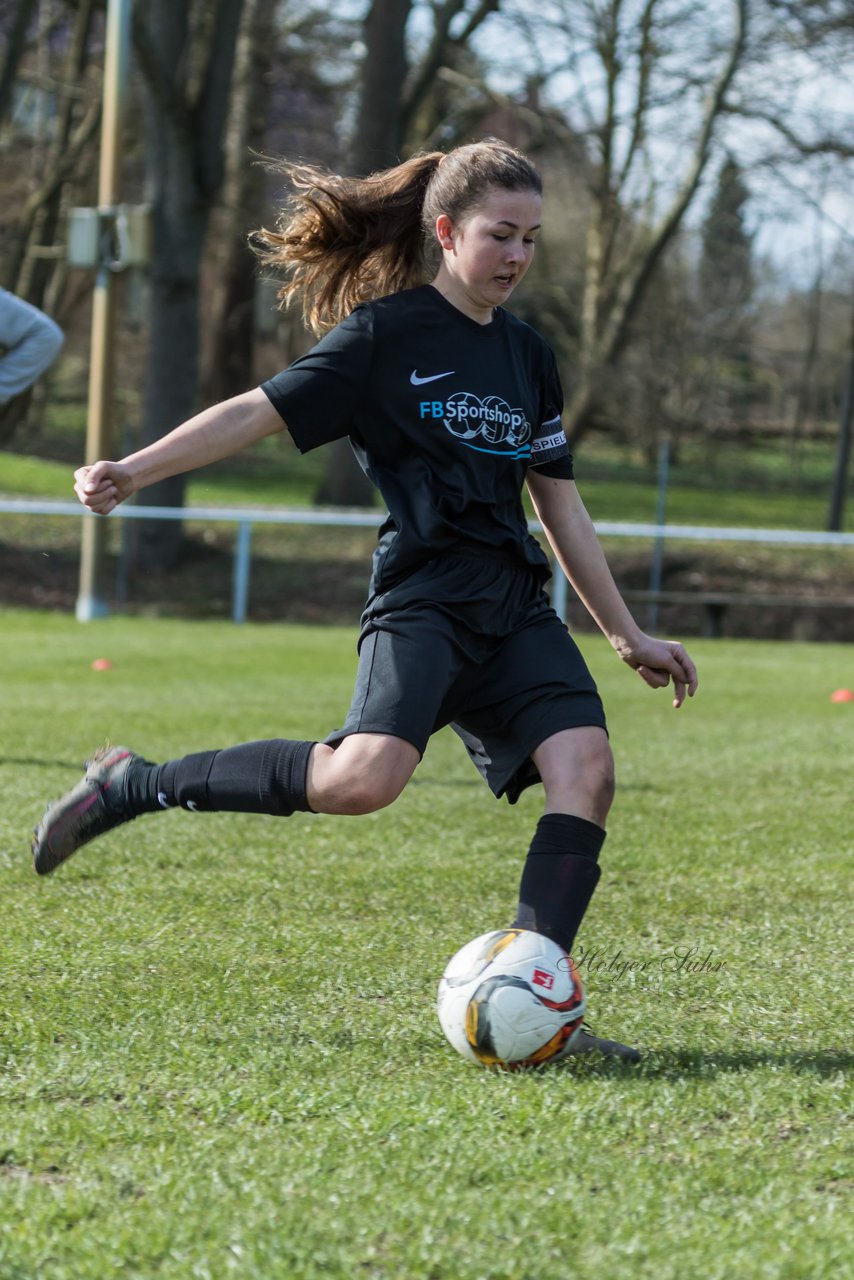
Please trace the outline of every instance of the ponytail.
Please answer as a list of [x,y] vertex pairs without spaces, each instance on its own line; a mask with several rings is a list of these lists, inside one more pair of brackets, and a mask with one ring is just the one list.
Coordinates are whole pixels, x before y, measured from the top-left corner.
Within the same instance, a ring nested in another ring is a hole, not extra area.
[[291,183],[291,196],[273,232],[262,228],[249,239],[262,264],[284,274],[278,296],[282,308],[300,300],[306,325],[317,335],[341,321],[358,303],[423,284],[428,274],[427,246],[431,244],[436,219],[442,211],[458,223],[474,209],[490,188],[542,191],[541,176],[525,156],[497,139],[489,139],[450,151],[419,153],[399,165],[361,179],[337,175],[313,166],[283,162],[275,166]]
[[438,151],[417,155],[396,167],[360,179],[331,174],[313,166],[282,163],[276,167],[288,177],[294,191],[274,231],[256,231],[250,240],[263,265],[285,272],[286,277],[278,295],[283,308],[301,299],[305,325],[318,335],[340,321],[361,302],[422,284],[426,273],[425,248],[422,232],[422,211],[426,189],[444,154]]

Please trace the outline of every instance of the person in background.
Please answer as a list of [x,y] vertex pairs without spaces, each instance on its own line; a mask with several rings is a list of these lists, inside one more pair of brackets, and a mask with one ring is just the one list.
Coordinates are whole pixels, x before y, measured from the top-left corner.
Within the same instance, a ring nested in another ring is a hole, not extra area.
[[31,388],[46,371],[57,357],[64,341],[63,331],[50,317],[33,305],[0,287],[0,413],[14,399]]

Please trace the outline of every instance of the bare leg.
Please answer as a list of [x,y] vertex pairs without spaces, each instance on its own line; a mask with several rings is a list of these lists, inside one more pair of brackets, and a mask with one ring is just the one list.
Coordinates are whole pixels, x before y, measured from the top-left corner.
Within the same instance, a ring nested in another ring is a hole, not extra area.
[[547,739],[532,755],[541,774],[546,792],[546,811],[538,823],[521,878],[517,924],[552,937],[569,953],[600,876],[598,859],[605,837],[604,826],[614,789],[612,756],[605,731],[595,725],[562,731]]
[[313,749],[308,767],[307,798],[313,811],[326,814],[349,815],[367,814],[390,805],[400,794],[411,777],[420,760],[420,753],[411,743],[391,735],[360,733],[348,736],[334,747],[319,742]]
[[614,765],[607,734],[597,725],[561,731],[545,741],[533,752],[532,757],[542,778],[546,796],[545,812],[571,814],[604,827],[614,794]]

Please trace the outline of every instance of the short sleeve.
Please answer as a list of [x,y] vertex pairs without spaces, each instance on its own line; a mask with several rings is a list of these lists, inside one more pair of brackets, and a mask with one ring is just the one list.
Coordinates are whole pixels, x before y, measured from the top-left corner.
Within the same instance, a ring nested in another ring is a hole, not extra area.
[[553,354],[549,351],[549,360],[544,376],[541,419],[534,431],[532,440],[530,465],[543,474],[555,478],[574,479],[573,463],[561,418],[564,402],[563,391]]
[[260,386],[284,421],[300,452],[304,453],[322,445],[351,435],[354,418],[366,395],[374,349],[373,314],[370,306],[360,306],[307,353],[281,372]]

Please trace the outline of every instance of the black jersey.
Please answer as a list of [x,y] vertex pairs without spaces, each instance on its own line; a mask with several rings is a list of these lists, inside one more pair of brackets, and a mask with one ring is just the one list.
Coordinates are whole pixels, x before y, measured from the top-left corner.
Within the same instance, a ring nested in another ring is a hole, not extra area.
[[361,465],[379,490],[389,510],[374,559],[373,591],[384,591],[404,575],[443,552],[481,556],[532,566],[543,579],[550,573],[546,556],[529,532],[520,494],[529,465],[558,477],[573,478],[572,463],[560,419],[564,399],[552,351],[534,329],[500,308],[485,326],[463,314],[429,285],[360,305],[310,351],[262,386],[302,452],[348,436]]

